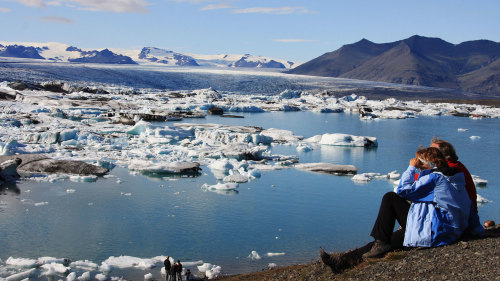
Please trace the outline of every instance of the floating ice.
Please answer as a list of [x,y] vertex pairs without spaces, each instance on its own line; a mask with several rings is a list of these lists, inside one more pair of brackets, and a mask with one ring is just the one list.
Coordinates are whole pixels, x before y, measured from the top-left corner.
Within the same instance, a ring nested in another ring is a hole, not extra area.
[[195,162],[179,161],[172,162],[168,163],[154,163],[149,161],[139,160],[132,160],[128,166],[130,170],[140,171],[144,173],[165,174],[195,173],[197,173],[202,169],[198,167],[201,165]]
[[75,193],[76,190],[74,189],[66,189],[66,193]]
[[484,204],[489,202],[489,200],[485,198],[478,194],[477,195],[477,201],[476,199],[477,203],[479,203]]
[[303,170],[312,172],[332,174],[339,175],[350,175],[355,174],[357,173],[357,169],[355,166],[351,165],[342,165],[327,163],[305,163],[301,164],[298,164],[294,165],[295,168]]
[[275,253],[269,252],[265,255],[269,257],[279,256],[283,256],[286,254],[283,252]]
[[488,183],[488,181],[484,179],[482,179],[478,176],[476,175],[472,175],[472,179],[473,179],[475,185],[478,186],[486,186]]
[[249,259],[254,260],[260,260],[261,258],[259,254],[254,250],[253,250],[248,257]]
[[43,206],[48,205],[48,202],[38,202],[33,205],[38,207],[39,206]]
[[304,143],[302,143],[298,145],[296,149],[297,149],[297,151],[307,152],[313,150],[312,146]]
[[97,181],[98,177],[94,175],[81,176],[79,175],[72,175],[74,176],[70,176],[70,180],[74,182],[93,182]]
[[204,190],[210,190],[227,191],[234,190],[238,188],[238,183],[218,183],[214,185],[209,185],[205,183],[206,184],[203,184],[201,188]]
[[345,134],[336,133],[334,134],[329,134],[317,135],[304,140],[307,142],[316,143],[323,145],[344,146],[370,147],[376,147],[378,144],[377,139],[374,137],[357,136]]
[[277,266],[277,264],[275,263],[269,263],[268,266],[269,269],[276,268]]
[[235,174],[232,174],[225,177],[223,179],[224,182],[243,183],[250,181],[248,180],[250,179],[246,176],[238,173]]
[[473,140],[478,140],[482,137],[478,136],[470,136],[470,139]]
[[378,173],[365,173],[354,175],[352,178],[353,181],[358,182],[368,182],[374,179],[396,179],[400,177],[400,175],[395,171],[393,171],[385,175]]
[[470,130],[468,129],[462,128],[458,128],[459,133],[460,132],[464,132]]
[[292,131],[280,129],[272,128],[262,131],[260,134],[264,136],[270,137],[275,142],[286,143],[288,142],[295,143],[303,139],[303,136],[300,136],[294,135]]

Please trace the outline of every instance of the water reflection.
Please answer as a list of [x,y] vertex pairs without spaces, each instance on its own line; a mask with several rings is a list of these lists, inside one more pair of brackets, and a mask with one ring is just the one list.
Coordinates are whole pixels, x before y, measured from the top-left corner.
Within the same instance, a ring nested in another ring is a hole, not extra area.
[[14,183],[10,182],[12,183],[4,183],[4,184],[0,186],[0,195],[19,195],[21,191],[18,187],[17,184],[18,183]]

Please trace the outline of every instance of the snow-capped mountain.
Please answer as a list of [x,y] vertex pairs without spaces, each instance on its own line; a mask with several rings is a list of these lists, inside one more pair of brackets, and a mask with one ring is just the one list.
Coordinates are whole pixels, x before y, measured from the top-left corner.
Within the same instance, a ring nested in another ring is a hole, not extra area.
[[123,64],[155,65],[170,66],[183,66],[226,67],[266,68],[285,69],[291,69],[297,65],[293,62],[260,56],[229,54],[208,55],[198,54],[185,54],[154,47],[145,47],[140,50],[132,50],[113,48],[96,50],[88,49],[83,49],[58,42],[38,43],[14,42],[0,42],[0,57],[11,57],[36,59],[60,62]]
[[139,60],[145,60],[154,63],[159,63],[168,65],[189,66],[199,66],[195,59],[189,56],[178,53],[157,48],[153,47],[144,47],[139,54],[138,57]]

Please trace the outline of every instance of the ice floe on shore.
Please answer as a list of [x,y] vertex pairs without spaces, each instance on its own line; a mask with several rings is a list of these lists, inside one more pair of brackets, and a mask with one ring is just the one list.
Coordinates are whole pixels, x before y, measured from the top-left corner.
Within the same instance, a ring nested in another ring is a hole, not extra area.
[[[49,279],[66,278],[66,280],[91,280],[92,277],[98,280],[124,280],[120,275],[125,270],[132,270],[143,271],[148,270],[151,277],[165,275],[163,263],[167,256],[159,256],[151,258],[141,258],[129,256],[111,256],[100,264],[87,260],[72,261],[66,258],[41,257],[37,259],[19,258],[10,257],[3,263],[0,259],[0,280],[22,280],[33,277],[45,277]],[[205,263],[201,260],[197,261],[183,261],[183,270],[182,275],[184,275],[188,267],[192,271],[198,268],[200,273],[205,275],[209,279],[219,276],[222,270],[221,266],[214,266],[209,263]],[[170,257],[171,264],[175,262],[174,258]],[[193,275],[197,277],[193,271]]]

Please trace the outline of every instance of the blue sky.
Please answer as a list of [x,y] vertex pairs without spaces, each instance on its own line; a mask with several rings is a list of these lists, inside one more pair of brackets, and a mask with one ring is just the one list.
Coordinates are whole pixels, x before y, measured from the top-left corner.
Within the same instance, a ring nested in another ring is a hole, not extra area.
[[364,38],[377,43],[391,42],[409,37],[416,34],[431,37],[438,37],[455,44],[465,41],[483,39],[500,42],[500,1],[490,0],[463,1],[435,0],[408,1],[404,0],[372,1],[347,0],[343,1],[329,0],[151,0],[0,0],[0,41],[59,42],[79,47],[96,49],[108,47],[130,49],[139,49],[145,46],[152,46],[180,52],[201,54],[246,53],[303,62]]

